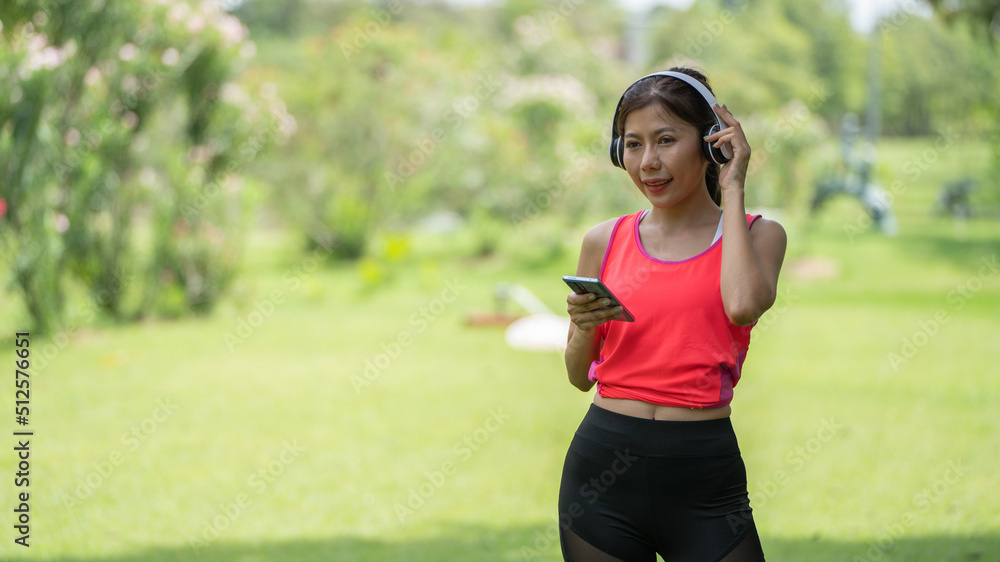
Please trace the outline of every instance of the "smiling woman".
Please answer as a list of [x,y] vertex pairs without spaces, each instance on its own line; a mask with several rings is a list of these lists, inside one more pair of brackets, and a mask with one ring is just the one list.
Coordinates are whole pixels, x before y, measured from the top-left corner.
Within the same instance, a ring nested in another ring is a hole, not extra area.
[[[683,144],[685,148],[693,149],[695,153],[676,154],[684,162],[703,167],[702,174],[705,180],[705,184],[713,202],[717,205],[722,203],[719,188],[719,166],[733,156],[729,150],[714,150],[707,144],[702,144],[697,137],[711,134],[725,127],[719,118],[706,102],[715,104],[714,97],[705,85],[699,92],[701,96],[692,95],[691,88],[700,83],[693,79],[675,78],[652,88],[649,79],[658,77],[652,76],[639,81],[644,87],[630,87],[623,96],[616,113],[613,125],[613,134],[624,138],[614,145],[618,153],[611,156],[614,164],[627,170],[638,187],[642,183],[632,171],[638,172],[638,166],[629,167],[625,161],[627,157],[636,158],[641,141],[640,132],[647,132],[647,141],[657,144],[672,143],[679,140],[691,141]],[[637,111],[631,120],[632,128],[626,131],[626,117]],[[704,163],[696,156],[698,152],[704,152]],[[620,145],[623,141],[625,150]]]
[[613,120],[611,162],[625,170],[653,208],[600,223],[585,235],[576,275],[601,279],[635,315],[635,322],[617,322],[622,310],[591,294],[570,294],[567,299],[571,322],[565,361],[570,382],[584,392],[597,385],[597,393],[567,452],[559,495],[560,529],[564,558],[575,561],[654,561],[657,554],[668,560],[756,561],[764,559],[748,499],[746,472],[729,416],[734,387],[739,381],[754,322],[773,304],[787,239],[779,224],[745,213],[743,186],[751,151],[738,121],[726,108],[718,106],[703,74],[690,69],[675,68],[639,79],[624,92]]
[[718,186],[718,165],[701,162],[698,157],[703,140],[695,127],[654,105],[649,105],[630,113],[631,126],[624,135],[624,160],[626,169],[635,184],[651,202],[656,198],[662,204],[687,198],[692,190],[704,183],[715,204],[721,202]]

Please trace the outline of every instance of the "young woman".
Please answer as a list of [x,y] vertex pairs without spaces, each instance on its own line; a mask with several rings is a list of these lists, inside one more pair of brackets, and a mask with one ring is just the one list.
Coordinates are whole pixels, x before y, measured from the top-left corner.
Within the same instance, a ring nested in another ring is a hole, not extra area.
[[786,245],[785,231],[778,223],[745,213],[744,182],[751,151],[738,120],[723,106],[717,105],[703,74],[681,67],[633,83],[621,97],[613,124],[612,161],[625,169],[652,208],[598,224],[585,235],[576,275],[601,278],[636,318],[634,322],[618,321],[620,310],[589,294],[570,294],[567,299],[571,323],[565,359],[570,382],[581,391],[599,388],[567,452],[559,495],[560,530],[564,559],[575,561],[655,561],[657,552],[667,561],[755,561],[764,559],[748,500],[746,472],[730,420],[730,403],[746,353],[753,324],[773,303]]

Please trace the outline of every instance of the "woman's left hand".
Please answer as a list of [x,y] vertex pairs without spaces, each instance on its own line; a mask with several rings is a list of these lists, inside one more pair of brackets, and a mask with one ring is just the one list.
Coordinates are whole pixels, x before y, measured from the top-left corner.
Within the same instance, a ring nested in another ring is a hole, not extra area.
[[712,142],[714,147],[721,147],[725,142],[729,144],[733,152],[733,156],[731,160],[721,167],[719,182],[720,189],[724,193],[728,190],[734,189],[743,190],[751,153],[751,149],[740,124],[728,109],[716,103],[714,107],[716,113],[727,127],[705,138],[708,142]]

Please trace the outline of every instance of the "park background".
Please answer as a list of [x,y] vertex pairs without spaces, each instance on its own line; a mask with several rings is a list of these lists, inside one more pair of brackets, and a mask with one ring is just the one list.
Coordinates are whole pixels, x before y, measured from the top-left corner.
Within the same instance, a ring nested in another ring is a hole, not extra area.
[[[745,458],[756,521],[769,560],[1000,560],[999,438],[1000,385],[994,376],[1000,312],[997,255],[1000,248],[1000,121],[999,8],[995,1],[904,2],[862,32],[850,25],[847,5],[833,0],[703,1],[631,11],[610,0],[504,1],[485,3],[310,1],[236,3],[12,0],[0,9],[0,364],[6,365],[2,427],[31,430],[30,549],[16,544],[13,435],[0,453],[0,560],[559,560],[556,500],[562,457],[591,397],[568,385],[560,353],[511,348],[501,326],[470,326],[469,319],[527,312],[505,295],[522,286],[560,315],[583,233],[596,222],[643,208],[645,201],[606,157],[610,117],[623,87],[645,72],[686,63],[706,70],[718,96],[742,122],[754,151],[747,187],[747,208],[782,222],[790,239],[777,302],[756,327],[732,414]],[[16,332],[30,331],[30,424],[14,423]]]

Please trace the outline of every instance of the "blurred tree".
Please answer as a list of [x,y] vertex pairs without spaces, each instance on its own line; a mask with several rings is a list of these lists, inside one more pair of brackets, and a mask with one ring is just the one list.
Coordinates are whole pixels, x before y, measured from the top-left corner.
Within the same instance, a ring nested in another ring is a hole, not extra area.
[[779,0],[757,3],[744,1],[726,2],[716,0],[695,3],[683,11],[664,9],[654,12],[651,18],[651,50],[656,69],[678,64],[702,67],[713,82],[726,85],[719,98],[738,111],[777,111],[795,99],[809,103],[811,111],[833,120],[845,111],[859,109],[863,103],[863,41],[850,29],[843,5],[819,0]]
[[812,110],[816,109],[801,100],[793,100],[777,111],[768,110],[755,112],[741,122],[748,137],[756,140],[747,178],[747,205],[793,209],[800,196],[800,190],[811,184],[819,171],[815,157],[815,149],[830,132],[825,122]]
[[[659,7],[642,18],[631,17],[615,1],[515,0],[458,7],[439,1],[413,2],[344,0],[339,2],[301,2],[302,22],[287,37],[275,32],[266,39],[252,80],[279,84],[294,113],[303,117],[299,134],[286,148],[259,162],[255,169],[277,186],[274,205],[307,234],[331,230],[339,237],[338,256],[355,259],[365,253],[366,242],[381,229],[403,230],[434,210],[454,210],[477,225],[480,252],[489,253],[498,245],[504,226],[553,211],[572,221],[588,213],[622,211],[638,204],[626,179],[607,164],[605,153],[610,116],[623,86],[643,72],[682,63],[704,68],[720,90],[720,97],[754,128],[755,159],[762,163],[753,178],[758,205],[791,204],[814,171],[806,164],[821,148],[821,139],[847,112],[864,113],[867,39],[850,28],[844,0],[703,0],[682,11]],[[994,102],[981,83],[958,85],[951,105],[946,90],[929,81],[938,62],[952,56],[963,72],[978,73],[989,63],[980,50],[969,50],[961,33],[919,29],[920,22],[899,21],[873,35],[886,44],[885,129],[893,133],[925,134],[944,122],[974,124]],[[637,20],[646,22],[652,60],[639,70],[624,62],[625,46]],[[268,28],[281,29],[280,18],[261,0],[249,0],[237,10],[253,21],[279,21]],[[963,115],[963,107],[975,108],[976,116]]]
[[245,25],[255,33],[271,32],[282,35],[293,35],[298,32],[303,22],[308,20],[307,7],[305,0],[286,0],[279,3],[256,0],[245,0],[238,3],[230,13],[239,18]]
[[230,13],[240,19],[247,27],[253,37],[258,40],[276,37],[291,38],[324,33],[333,22],[341,21],[360,11],[376,12],[380,9],[385,10],[390,3],[395,7],[411,0],[338,0],[332,1],[318,0],[285,0],[281,2],[275,2],[271,0],[230,0]]
[[[100,310],[119,320],[144,315],[179,294],[179,310],[209,310],[226,286],[237,264],[240,222],[247,209],[246,193],[224,188],[245,160],[277,136],[278,120],[273,109],[258,107],[231,81],[239,61],[253,53],[241,24],[211,4],[35,1],[17,0],[0,4],[0,90],[11,93],[0,98],[0,195],[9,205],[0,237],[3,264],[9,268],[37,331],[50,331],[64,322],[67,284],[78,281],[90,294],[90,303],[76,308],[76,323],[89,321]],[[127,294],[143,295],[126,311]]]
[[974,23],[974,30],[982,36],[991,37],[995,40],[1000,40],[1000,0],[926,0],[934,9],[934,11],[946,21],[966,20]]
[[[970,116],[983,126],[990,128],[989,134],[992,156],[990,180],[984,182],[994,203],[1000,202],[1000,186],[992,179],[1000,176],[1000,94],[1000,73],[997,62],[997,45],[1000,40],[1000,0],[927,0],[933,7],[936,14],[949,24],[968,24],[977,40],[988,47],[988,53],[980,54],[980,59],[987,59],[985,66],[988,70],[978,83],[989,92],[979,99],[990,99],[992,103],[978,104]],[[982,53],[982,49],[975,47],[971,51]]]
[[[442,4],[365,6],[324,33],[300,37],[292,44],[268,41],[254,79],[278,82],[293,114],[309,115],[289,145],[255,167],[282,189],[275,192],[275,202],[306,235],[323,228],[335,233],[339,243],[334,256],[353,260],[363,255],[373,232],[380,228],[404,229],[435,210],[455,210],[475,224],[479,251],[485,254],[494,251],[505,228],[526,216],[580,199],[564,197],[568,183],[558,178],[573,161],[588,166],[578,155],[604,156],[605,147],[592,148],[607,126],[602,105],[612,104],[610,91],[617,89],[609,61],[614,54],[608,38],[578,36],[574,21],[588,12],[599,18],[597,8],[551,2],[512,20],[509,39],[482,7],[458,12]],[[597,97],[590,85],[602,88]]]
[[818,89],[824,93],[824,100],[812,109],[831,122],[839,120],[842,115],[862,106],[864,96],[863,81],[858,78],[864,74],[864,43],[849,25],[847,4],[842,0],[783,0],[782,7],[785,17],[796,28],[804,30],[810,39],[810,68],[819,80]]
[[271,52],[265,66],[255,70],[255,79],[279,83],[293,113],[311,116],[300,123],[297,134],[286,147],[256,168],[279,187],[273,194],[275,203],[312,242],[328,231],[338,240],[333,255],[354,260],[363,254],[369,234],[381,213],[415,197],[412,180],[452,134],[448,131],[478,107],[479,99],[464,100],[457,106],[439,92],[461,92],[462,73],[446,56],[425,46],[414,28],[394,22],[396,15],[388,11],[370,13],[365,10],[338,24],[322,35],[306,36],[280,52]]
[[[959,128],[968,133],[979,134],[990,132],[996,122],[991,115],[1000,104],[1000,98],[995,87],[999,76],[996,57],[987,46],[974,39],[966,23],[958,22],[952,26],[945,26],[936,19],[896,15],[880,22],[877,35],[872,39],[883,41],[883,91],[882,95],[883,129],[887,134],[906,135],[930,135],[943,128]],[[960,79],[941,81],[944,76],[964,77]]]
[[759,3],[720,0],[699,2],[684,10],[660,9],[651,14],[651,48],[657,69],[678,65],[704,69],[721,103],[725,102],[742,122],[755,151],[748,180],[748,204],[787,207],[798,201],[798,191],[810,182],[812,170],[806,165],[812,150],[829,129],[824,123],[837,119],[842,112],[863,105],[864,71],[864,42],[849,26],[844,6],[838,2],[777,0]]

